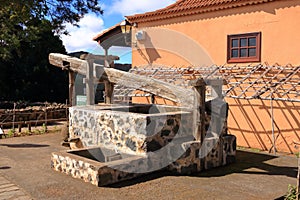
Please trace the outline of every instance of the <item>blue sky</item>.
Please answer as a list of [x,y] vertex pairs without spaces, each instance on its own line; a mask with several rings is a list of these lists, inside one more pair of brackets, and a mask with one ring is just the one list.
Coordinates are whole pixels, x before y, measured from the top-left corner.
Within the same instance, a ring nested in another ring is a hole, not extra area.
[[[97,54],[101,53],[102,51],[101,47],[94,41],[92,39],[94,36],[108,28],[124,20],[124,16],[151,11],[165,7],[177,1],[175,0],[98,0],[105,14],[97,16],[96,14],[88,14],[79,22],[80,28],[75,27],[69,24],[66,24],[68,30],[71,36],[60,36],[68,52],[82,51],[86,51]],[[131,54],[129,48],[111,48],[109,54],[117,55],[120,56],[120,63],[127,63],[131,61]]]

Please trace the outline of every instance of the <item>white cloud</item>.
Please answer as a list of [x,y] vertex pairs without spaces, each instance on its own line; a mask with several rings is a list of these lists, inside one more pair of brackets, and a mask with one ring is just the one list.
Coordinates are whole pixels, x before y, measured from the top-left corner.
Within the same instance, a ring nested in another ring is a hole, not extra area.
[[[94,14],[87,14],[79,23],[79,28],[75,27],[70,24],[66,25],[67,29],[71,36],[62,35],[61,38],[68,52],[83,51],[93,51],[98,48],[100,48],[98,44],[91,39],[96,35],[104,30],[109,27],[104,27],[104,22],[102,18],[98,17]],[[107,4],[101,4],[101,8],[105,10],[105,13],[111,17],[120,17],[120,22],[123,18],[122,16],[130,15],[138,13],[142,13],[166,7],[172,3],[176,2],[176,0],[114,0]],[[105,20],[110,20],[109,18]]]
[[80,20],[79,25],[81,27],[76,27],[70,24],[67,24],[66,27],[67,29],[70,34],[69,36],[63,35],[61,37],[62,41],[66,48],[67,52],[83,51],[87,51],[87,50],[92,48],[96,48],[98,44],[94,41],[91,39],[104,29],[104,21],[100,18],[93,14],[89,14]]
[[129,15],[140,13],[148,12],[149,11],[153,11],[158,9],[163,8],[177,1],[175,0],[114,0],[112,4],[110,13],[119,13],[124,16]]

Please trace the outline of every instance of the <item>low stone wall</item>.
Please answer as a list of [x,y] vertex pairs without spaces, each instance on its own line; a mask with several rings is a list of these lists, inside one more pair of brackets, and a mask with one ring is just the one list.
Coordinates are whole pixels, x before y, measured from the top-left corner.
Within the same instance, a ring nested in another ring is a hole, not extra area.
[[87,161],[87,159],[75,157],[74,156],[72,157],[63,152],[58,152],[60,153],[52,153],[51,160],[51,166],[54,170],[62,172],[75,178],[81,179],[85,181],[85,182],[89,182],[94,185],[98,185],[98,170],[96,166],[100,164],[95,162],[94,163],[90,160]]
[[227,165],[235,162],[236,152],[236,137],[233,135],[227,135],[219,138],[210,138],[205,140],[202,146],[199,142],[191,142],[186,144],[187,148],[184,154],[177,160],[168,166],[168,170],[181,174],[189,174],[206,170],[221,166]]
[[12,110],[14,109],[1,109],[0,112],[0,122],[5,123],[14,122],[23,122],[28,121],[43,120],[48,119],[46,120],[54,119],[58,119],[67,118],[68,116],[68,107],[64,104],[52,104],[54,105],[44,106],[35,106],[18,109]]
[[189,137],[191,140],[193,131],[192,128],[192,114],[188,112],[174,112],[147,114],[109,110],[104,107],[83,107],[70,107],[70,125],[69,130],[71,138],[80,137],[84,147],[101,145],[117,147],[119,151],[134,154],[140,155],[150,151],[155,151],[169,143],[176,137]]
[[127,171],[133,171],[137,169],[142,165],[144,158],[139,156],[135,156],[129,157],[119,160],[108,162],[99,162],[76,155],[71,154],[66,152],[56,152],[52,153],[51,160],[51,167],[56,171],[64,173],[73,177],[90,183],[97,186],[102,186],[130,179],[142,175],[138,173],[130,173]]
[[[148,156],[131,156],[122,158],[118,160],[107,162],[98,162],[85,157],[64,152],[58,152],[52,153],[51,162],[51,167],[55,170],[70,175],[75,178],[81,179],[94,185],[98,186],[102,186],[130,179],[155,171],[164,170],[168,170],[182,175],[194,173],[213,168],[229,164],[235,161],[236,147],[236,140],[235,136],[227,135],[218,140],[214,139],[208,140],[203,146],[198,142],[191,142],[182,144],[178,143],[173,143],[165,148],[160,150],[162,152],[151,152],[146,155]],[[173,159],[179,157],[174,161]]]

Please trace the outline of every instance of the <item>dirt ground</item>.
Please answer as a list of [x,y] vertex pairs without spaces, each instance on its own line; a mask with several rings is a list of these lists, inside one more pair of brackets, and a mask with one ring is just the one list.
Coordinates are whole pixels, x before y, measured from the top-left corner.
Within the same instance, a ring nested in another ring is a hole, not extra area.
[[66,149],[60,145],[61,139],[59,132],[47,134],[4,139],[0,139],[0,175],[21,188],[35,199],[42,200],[54,199],[56,200],[85,199],[89,200],[96,199],[136,199],[140,200],[147,199],[182,199],[186,200],[191,199],[231,199],[275,199],[283,196],[287,191],[288,184],[296,185],[297,165],[297,158],[294,156],[281,156],[277,157],[269,154],[257,153],[243,150],[237,151],[237,162],[229,166],[222,167],[190,176],[175,176],[161,172],[148,175],[129,181],[120,183],[106,187],[97,187],[58,172],[53,171],[50,167],[50,158],[51,152]]

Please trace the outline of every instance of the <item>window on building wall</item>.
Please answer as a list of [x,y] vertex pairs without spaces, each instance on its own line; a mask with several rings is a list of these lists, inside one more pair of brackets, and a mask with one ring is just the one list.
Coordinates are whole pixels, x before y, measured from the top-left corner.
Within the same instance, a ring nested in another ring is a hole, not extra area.
[[260,31],[255,33],[239,34],[232,35],[228,35],[228,43],[227,62],[229,63],[250,62],[260,62],[261,54],[261,35]]

